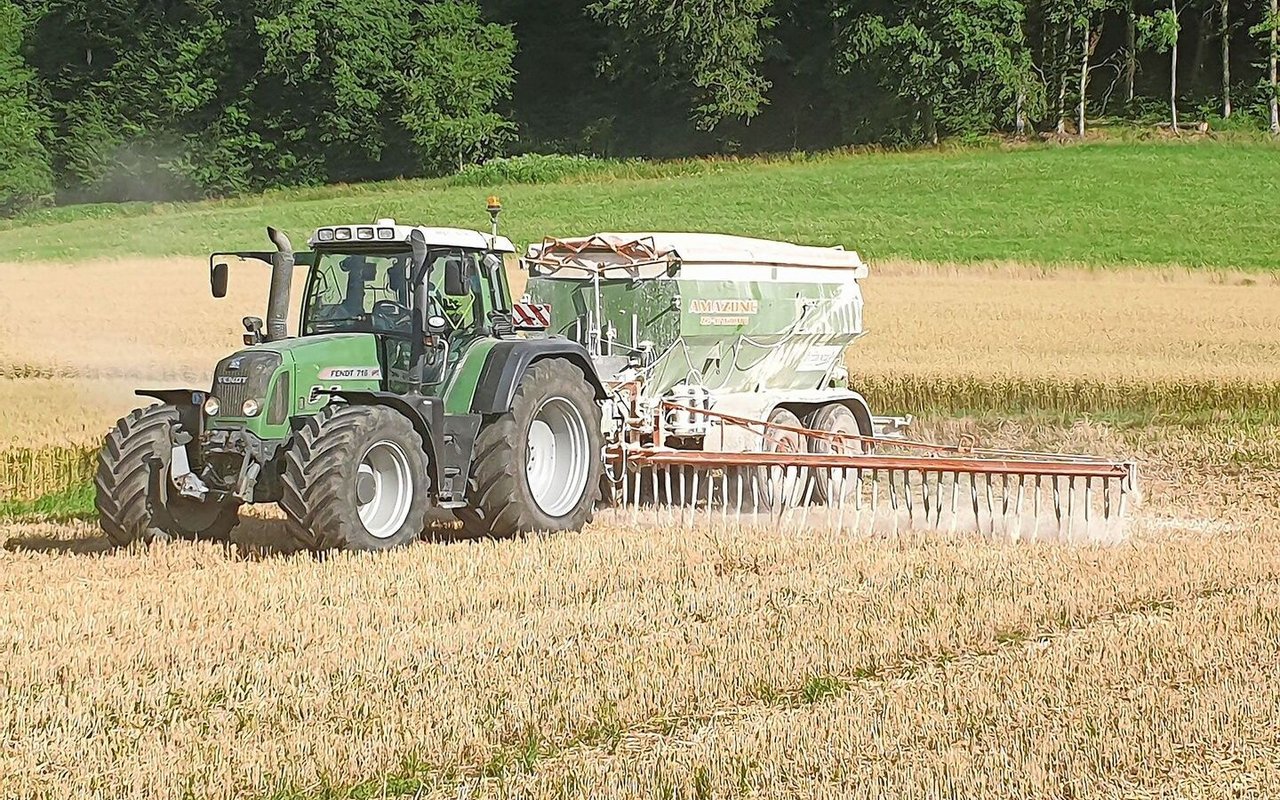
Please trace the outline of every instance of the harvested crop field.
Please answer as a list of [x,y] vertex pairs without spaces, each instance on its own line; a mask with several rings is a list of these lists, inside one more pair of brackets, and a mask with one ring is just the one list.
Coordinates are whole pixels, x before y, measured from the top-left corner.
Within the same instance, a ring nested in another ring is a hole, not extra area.
[[[602,516],[583,533],[492,542],[428,543],[390,554],[316,557],[290,552],[280,521],[266,511],[240,525],[233,546],[173,544],[116,553],[89,522],[25,519],[0,525],[0,797],[68,798],[671,797],[887,796],[1264,797],[1280,794],[1280,456],[1280,282],[1266,275],[1172,271],[1042,270],[1018,266],[956,268],[893,263],[876,266],[867,285],[869,335],[849,352],[849,366],[879,412],[919,412],[924,433],[948,438],[971,432],[990,445],[1082,449],[1141,462],[1144,497],[1124,541],[1105,547],[1015,543],[937,532],[855,537],[791,524],[764,532]],[[0,459],[0,491],[31,496],[75,487],[96,436],[135,403],[133,385],[203,384],[215,360],[238,344],[240,316],[262,313],[266,269],[233,269],[231,299],[209,300],[203,262],[181,259],[46,265],[39,270],[0,269]]]
[[[177,544],[112,554],[89,524],[8,524],[0,532],[10,543],[0,562],[0,731],[0,793],[5,796],[196,797],[565,796],[885,796],[1158,797],[1269,796],[1280,790],[1280,675],[1275,668],[1280,630],[1280,491],[1274,467],[1233,461],[1237,451],[1277,456],[1278,428],[1239,424],[1213,435],[1179,426],[1064,430],[1028,424],[978,427],[992,441],[1103,442],[1143,458],[1148,495],[1125,543],[1101,548],[1020,544],[932,533],[869,538],[790,529],[763,532],[634,524],[605,515],[584,533],[494,542],[433,543],[377,556],[267,556],[283,539],[276,519],[251,519],[237,532],[238,547]],[[1237,443],[1230,452],[1215,444],[1219,434]]]

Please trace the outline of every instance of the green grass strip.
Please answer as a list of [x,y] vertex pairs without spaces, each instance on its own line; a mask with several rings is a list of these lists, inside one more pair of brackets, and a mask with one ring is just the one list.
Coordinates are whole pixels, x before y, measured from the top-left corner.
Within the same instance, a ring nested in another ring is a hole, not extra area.
[[39,521],[62,522],[97,519],[94,505],[94,485],[90,482],[83,482],[62,490],[44,495],[32,500],[12,500],[0,501],[0,521]]
[[1095,266],[1160,265],[1267,270],[1280,269],[1280,249],[1258,245],[1274,238],[1274,202],[1280,194],[1280,147],[1263,143],[1176,144],[1149,142],[900,153],[845,154],[787,160],[678,162],[664,165],[626,162],[591,169],[542,165],[526,176],[516,164],[476,170],[452,179],[275,192],[231,201],[57,209],[0,227],[0,262],[138,256],[201,256],[218,249],[264,248],[264,225],[282,226],[299,243],[318,225],[393,217],[405,223],[485,228],[484,196],[497,192],[506,204],[502,230],[519,243],[604,230],[688,230],[725,232],[857,248],[870,258],[959,263],[1018,262],[1045,265],[1080,264]]

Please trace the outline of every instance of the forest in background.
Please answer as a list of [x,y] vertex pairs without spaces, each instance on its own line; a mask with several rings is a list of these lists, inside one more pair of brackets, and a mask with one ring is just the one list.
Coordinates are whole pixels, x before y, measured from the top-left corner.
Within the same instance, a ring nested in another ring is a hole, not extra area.
[[50,203],[215,197],[277,187],[446,174],[503,154],[556,153],[655,158],[825,149],[853,145],[912,146],[987,134],[1078,136],[1096,119],[1118,119],[1175,130],[1190,124],[1280,132],[1276,106],[1277,0],[684,0],[267,0],[0,0],[0,212],[11,214]]

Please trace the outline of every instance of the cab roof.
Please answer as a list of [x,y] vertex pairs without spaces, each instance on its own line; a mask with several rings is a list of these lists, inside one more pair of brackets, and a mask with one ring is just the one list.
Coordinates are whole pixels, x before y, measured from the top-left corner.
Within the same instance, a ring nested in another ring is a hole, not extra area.
[[507,253],[516,253],[514,245],[507,237],[491,235],[468,229],[401,225],[392,219],[381,219],[371,223],[344,224],[319,227],[307,241],[312,248],[342,245],[385,245],[408,242],[412,231],[417,230],[421,232],[429,246],[439,246],[489,250]]

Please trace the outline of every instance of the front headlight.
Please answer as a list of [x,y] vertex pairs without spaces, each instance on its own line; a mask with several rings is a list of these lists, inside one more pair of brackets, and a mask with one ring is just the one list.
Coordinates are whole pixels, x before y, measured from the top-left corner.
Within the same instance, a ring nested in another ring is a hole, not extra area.
[[257,415],[260,410],[260,404],[258,400],[250,398],[245,400],[242,406],[242,414],[246,417],[252,417]]
[[209,396],[206,400],[203,407],[205,414],[211,417],[219,415],[220,409],[220,402],[217,397]]

